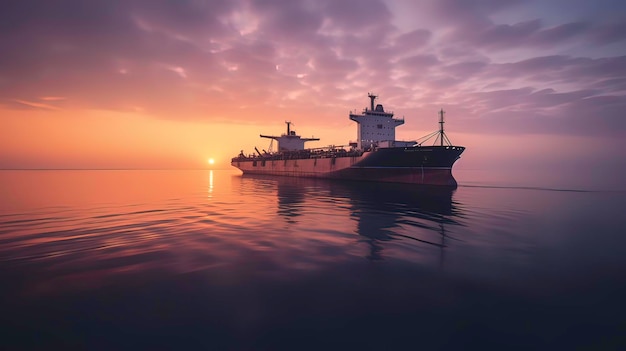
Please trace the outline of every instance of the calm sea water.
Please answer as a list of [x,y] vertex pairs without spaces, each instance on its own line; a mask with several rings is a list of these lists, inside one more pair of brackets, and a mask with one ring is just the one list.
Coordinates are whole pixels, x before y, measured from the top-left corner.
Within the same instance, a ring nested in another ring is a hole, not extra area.
[[0,273],[1,347],[11,349],[39,348],[134,349],[469,349],[615,349],[626,347],[626,193],[622,191],[590,191],[519,182],[494,181],[476,172],[456,173],[461,186],[454,191],[418,189],[406,186],[299,179],[240,176],[236,171],[0,171]]

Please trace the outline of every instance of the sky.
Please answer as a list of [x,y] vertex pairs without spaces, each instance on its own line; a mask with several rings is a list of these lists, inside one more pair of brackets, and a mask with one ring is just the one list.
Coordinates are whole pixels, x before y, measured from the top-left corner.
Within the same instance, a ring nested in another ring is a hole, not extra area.
[[312,0],[58,0],[7,0],[0,15],[0,168],[206,168],[208,158],[215,158],[215,167],[227,168],[232,156],[270,146],[259,134],[282,134],[288,119],[301,136],[321,138],[308,146],[344,145],[356,138],[356,125],[348,119],[348,113],[369,106],[368,92],[378,94],[378,102],[407,122],[396,130],[398,139],[413,140],[437,129],[437,110],[445,109],[447,134],[454,144],[468,147],[458,165],[464,168],[532,167],[599,168],[608,173],[625,175],[626,151],[626,2],[610,0]]

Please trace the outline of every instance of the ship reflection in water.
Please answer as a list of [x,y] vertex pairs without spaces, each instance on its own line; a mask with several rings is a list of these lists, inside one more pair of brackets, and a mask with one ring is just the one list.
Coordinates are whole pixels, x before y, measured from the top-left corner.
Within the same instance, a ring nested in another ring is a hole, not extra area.
[[[334,221],[341,222],[340,231],[348,223],[348,231],[356,233],[361,237],[357,242],[368,244],[368,251],[364,255],[367,259],[375,261],[384,259],[385,245],[396,246],[395,241],[402,241],[401,246],[424,246],[411,254],[420,255],[421,251],[439,252],[443,263],[443,252],[446,246],[446,226],[463,226],[455,219],[461,215],[452,197],[455,190],[447,187],[432,186],[428,187],[411,185],[369,182],[350,182],[308,178],[276,177],[256,175],[242,175],[241,180],[243,188],[253,187],[255,191],[275,193],[277,197],[277,212],[289,225],[297,225],[302,216],[313,217],[307,219],[307,223],[316,223],[319,230],[333,232],[333,227],[328,225]],[[407,251],[400,253],[395,251],[394,256],[407,256]],[[289,228],[290,232],[297,231],[297,228]],[[419,257],[413,257],[409,260],[419,260]]]
[[499,187],[419,188],[405,185],[282,177],[244,176],[226,171],[60,171],[40,172],[0,171],[0,273],[0,325],[3,331],[1,349],[361,349],[535,349],[616,348],[623,333],[623,298],[626,294],[624,240],[620,230],[626,223],[620,211],[626,206],[622,193],[559,191]]
[[[355,232],[363,237],[360,241],[368,243],[370,250],[367,258],[371,260],[382,260],[385,242],[397,240],[413,241],[417,244],[425,244],[441,249],[442,258],[446,237],[445,227],[461,225],[454,219],[461,214],[452,201],[452,196],[455,190],[444,187],[424,187],[372,182],[353,182],[275,177],[278,202],[278,214],[285,217],[288,223],[297,223],[297,217],[302,215],[302,209],[316,207],[306,203],[329,199],[339,203],[343,202],[350,213],[345,218],[356,222]],[[271,180],[261,176],[246,176],[246,178]]]

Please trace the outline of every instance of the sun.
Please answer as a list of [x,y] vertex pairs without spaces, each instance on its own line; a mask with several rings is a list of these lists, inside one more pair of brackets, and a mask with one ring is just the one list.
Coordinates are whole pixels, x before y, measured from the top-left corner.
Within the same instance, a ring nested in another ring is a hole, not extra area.
[[209,158],[208,160],[208,164],[213,165],[215,162],[213,158]]

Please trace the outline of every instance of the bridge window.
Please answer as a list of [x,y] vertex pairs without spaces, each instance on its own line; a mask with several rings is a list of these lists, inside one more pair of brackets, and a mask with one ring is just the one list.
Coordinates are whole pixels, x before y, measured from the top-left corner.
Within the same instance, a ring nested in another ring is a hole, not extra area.
[[379,129],[383,129],[383,125],[382,124],[378,124],[377,127]]

